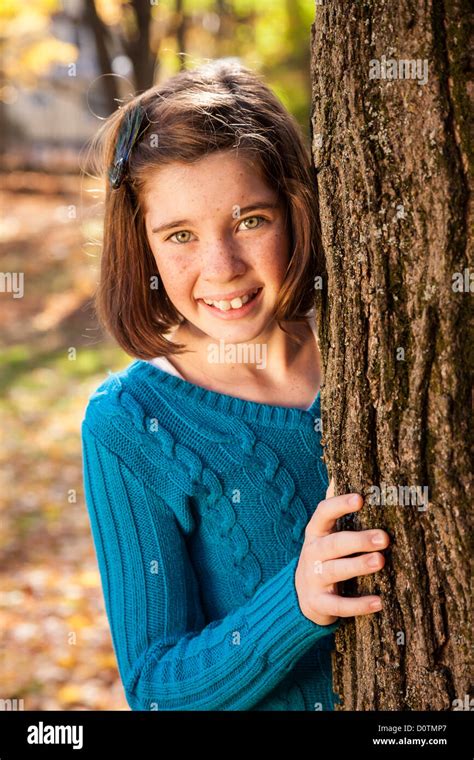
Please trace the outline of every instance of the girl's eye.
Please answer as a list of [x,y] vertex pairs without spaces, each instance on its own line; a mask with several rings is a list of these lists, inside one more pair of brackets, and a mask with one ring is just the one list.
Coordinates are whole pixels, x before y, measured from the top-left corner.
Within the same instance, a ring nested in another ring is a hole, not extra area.
[[[177,236],[188,235],[192,234],[186,230],[181,230],[181,231],[174,233],[165,240],[171,240],[179,244],[184,244],[191,241],[188,239],[179,239],[173,240],[173,238],[177,238]],[[245,224],[254,220],[260,220],[263,222],[267,222],[267,219],[261,216],[252,216],[242,220],[240,224]],[[257,229],[263,225],[259,224],[256,226],[248,226],[245,228],[249,230],[253,229]]]
[[[261,220],[264,222],[268,221],[263,217],[261,216],[254,216],[250,217],[245,218],[247,219],[242,220],[241,224],[246,223],[253,220]],[[246,228],[248,229],[257,229],[261,226],[260,224],[257,226],[252,226]]]
[[[172,238],[179,235],[183,235],[190,234],[188,230],[182,230],[176,233],[172,233],[174,234],[170,236],[165,240],[172,240]],[[182,244],[189,242],[188,240],[176,240],[175,242]]]

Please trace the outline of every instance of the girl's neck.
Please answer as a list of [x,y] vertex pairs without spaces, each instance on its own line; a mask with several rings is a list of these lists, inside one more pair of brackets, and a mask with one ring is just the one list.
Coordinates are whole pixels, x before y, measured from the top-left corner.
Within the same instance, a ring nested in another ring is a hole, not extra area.
[[[310,324],[293,322],[285,325],[290,335],[282,331],[276,323],[255,341],[242,344],[226,344],[222,341],[212,339],[187,324],[180,325],[172,335],[172,340],[186,345],[187,350],[182,354],[170,356],[169,360],[187,381],[218,392],[234,395],[237,387],[239,397],[249,400],[284,406],[293,406],[305,409],[312,403],[321,383],[320,356],[315,334]],[[299,336],[299,343],[292,339],[291,335]]]

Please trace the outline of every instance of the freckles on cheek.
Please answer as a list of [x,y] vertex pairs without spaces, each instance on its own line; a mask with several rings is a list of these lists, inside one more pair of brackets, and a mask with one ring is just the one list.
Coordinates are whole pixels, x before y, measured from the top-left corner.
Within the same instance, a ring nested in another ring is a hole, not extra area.
[[159,270],[163,278],[171,279],[182,276],[190,271],[189,260],[184,256],[169,256],[162,252],[155,251],[155,259]]
[[187,298],[186,294],[192,290],[193,276],[189,259],[184,256],[174,256],[166,258],[162,257],[160,262],[159,271],[165,288],[172,301],[179,305],[183,303],[183,298]]
[[176,257],[169,268],[170,274],[174,276],[184,276],[187,272],[189,275],[189,260],[187,263],[184,257]]

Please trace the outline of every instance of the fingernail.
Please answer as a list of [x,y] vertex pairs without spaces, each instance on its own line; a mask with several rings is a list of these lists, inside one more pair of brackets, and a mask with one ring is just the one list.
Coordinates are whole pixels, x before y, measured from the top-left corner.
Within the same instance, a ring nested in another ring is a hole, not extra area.
[[379,610],[382,608],[382,604],[380,600],[376,600],[370,603],[370,609],[375,610]]
[[353,494],[349,499],[349,501],[350,505],[355,506],[359,504],[360,500],[360,496],[356,494]]
[[370,567],[377,567],[380,563],[380,557],[379,555],[375,555],[370,557],[367,561],[367,565]]
[[372,537],[372,543],[375,545],[383,545],[385,542],[385,537],[381,534],[377,534]]

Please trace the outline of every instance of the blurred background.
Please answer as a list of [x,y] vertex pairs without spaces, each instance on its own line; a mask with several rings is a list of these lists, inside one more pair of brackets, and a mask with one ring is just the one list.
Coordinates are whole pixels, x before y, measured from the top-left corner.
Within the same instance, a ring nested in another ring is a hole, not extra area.
[[310,73],[310,27],[314,20],[315,0],[28,0],[0,0],[0,32],[0,321],[1,329],[0,390],[1,437],[0,450],[0,709],[51,710],[128,710],[113,652],[83,493],[80,427],[88,397],[110,372],[118,371],[132,361],[97,325],[91,300],[99,275],[101,228],[101,186],[83,172],[85,147],[106,116],[128,98],[184,68],[192,68],[212,58],[235,57],[259,72],[298,120],[309,145]]

